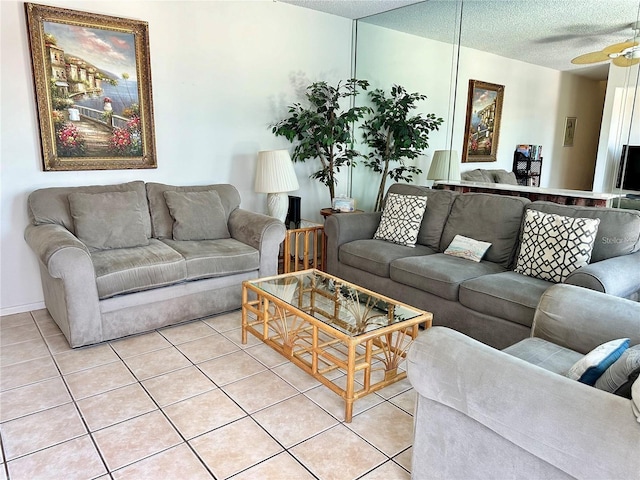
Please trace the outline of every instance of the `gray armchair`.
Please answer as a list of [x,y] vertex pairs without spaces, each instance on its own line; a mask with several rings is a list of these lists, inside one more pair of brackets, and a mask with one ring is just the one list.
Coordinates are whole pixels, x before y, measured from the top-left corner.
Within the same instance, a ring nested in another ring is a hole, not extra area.
[[529,478],[640,479],[640,424],[636,421],[630,400],[578,382],[561,375],[578,359],[600,344],[616,338],[629,337],[631,346],[640,344],[640,303],[569,285],[555,285],[544,293],[536,310],[531,337],[501,351],[478,342],[456,331],[443,327],[434,327],[422,333],[410,348],[408,356],[408,376],[418,395],[415,416],[412,475],[415,479],[488,479]]

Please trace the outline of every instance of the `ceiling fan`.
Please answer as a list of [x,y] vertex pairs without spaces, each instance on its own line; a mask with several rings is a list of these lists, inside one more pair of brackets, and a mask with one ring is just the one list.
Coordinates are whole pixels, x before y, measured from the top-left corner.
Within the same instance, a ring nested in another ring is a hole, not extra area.
[[581,55],[571,60],[572,64],[589,64],[602,62],[611,60],[614,65],[621,67],[628,67],[640,63],[640,22],[636,22],[630,25],[634,32],[632,38],[624,42],[614,44],[604,48],[600,51],[592,52]]

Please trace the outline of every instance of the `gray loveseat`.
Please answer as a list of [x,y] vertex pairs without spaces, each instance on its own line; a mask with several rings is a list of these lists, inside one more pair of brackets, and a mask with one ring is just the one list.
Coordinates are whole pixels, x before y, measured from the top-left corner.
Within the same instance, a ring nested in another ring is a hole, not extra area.
[[241,304],[241,281],[276,274],[279,246],[285,235],[284,224],[274,218],[240,209],[240,195],[235,187],[226,184],[182,187],[137,181],[117,185],[45,188],[32,192],[27,200],[31,224],[26,227],[25,239],[38,258],[46,307],[72,347],[87,345],[239,308]]
[[[381,218],[381,213],[339,214],[327,218],[325,225],[327,240],[327,271],[349,281],[433,313],[435,325],[448,326],[496,348],[504,348],[529,336],[535,310],[541,295],[554,283],[514,272],[514,265],[518,252],[522,219],[527,209],[573,217],[599,218],[600,222],[590,264],[573,272],[564,282],[622,297],[635,297],[640,287],[640,211],[561,205],[549,202],[531,202],[526,198],[477,193],[460,193],[406,184],[391,185],[389,192],[427,196],[427,205],[415,248],[404,246],[373,238]],[[482,261],[478,263],[442,253],[457,234],[492,243]]]
[[614,339],[629,338],[631,346],[640,344],[640,303],[569,285],[555,285],[544,293],[537,308],[531,337],[501,352],[448,328],[435,327],[422,332],[408,351],[408,377],[417,393],[413,449],[412,476],[417,479],[640,479],[640,418],[636,421],[631,400],[565,377],[564,373],[578,360],[597,346]]

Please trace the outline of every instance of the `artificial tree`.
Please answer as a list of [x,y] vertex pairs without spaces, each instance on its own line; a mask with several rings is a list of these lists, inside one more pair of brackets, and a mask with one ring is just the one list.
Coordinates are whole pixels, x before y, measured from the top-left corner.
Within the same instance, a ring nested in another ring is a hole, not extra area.
[[321,167],[310,176],[328,187],[331,201],[335,196],[335,187],[337,183],[336,173],[344,166],[351,167],[360,153],[352,148],[353,138],[353,124],[370,111],[369,107],[351,107],[345,110],[342,105],[347,97],[354,97],[361,91],[366,90],[369,84],[366,80],[350,79],[344,82],[340,81],[336,86],[332,86],[323,81],[313,83],[306,88],[305,95],[309,106],[296,103],[288,107],[289,116],[272,126],[272,132],[277,136],[283,136],[295,144],[292,160],[297,163],[316,158],[320,161]]
[[[426,100],[426,95],[415,93],[408,93],[404,87],[397,85],[393,85],[388,97],[383,89],[377,89],[369,92],[369,97],[373,105],[372,114],[360,127],[363,131],[364,143],[371,149],[366,156],[365,165],[381,175],[374,211],[381,211],[385,190],[387,177],[397,181],[411,182],[414,174],[418,175],[422,173],[421,169],[413,165],[405,165],[405,159],[415,159],[429,147],[428,138],[431,131],[438,130],[444,119],[436,117],[434,113],[410,116],[411,111],[417,108],[416,102]],[[398,166],[392,168],[391,162],[399,162]]]

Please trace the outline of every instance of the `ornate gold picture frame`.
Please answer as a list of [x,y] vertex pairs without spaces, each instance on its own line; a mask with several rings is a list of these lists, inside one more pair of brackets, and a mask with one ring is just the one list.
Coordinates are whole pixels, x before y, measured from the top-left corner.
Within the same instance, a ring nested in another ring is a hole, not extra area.
[[467,106],[462,163],[475,162],[493,162],[497,160],[497,154],[504,90],[504,86],[470,79],[469,84]]
[[44,169],[50,171],[156,168],[148,26],[146,22],[83,12],[50,6],[26,3],[25,7],[30,45]]

